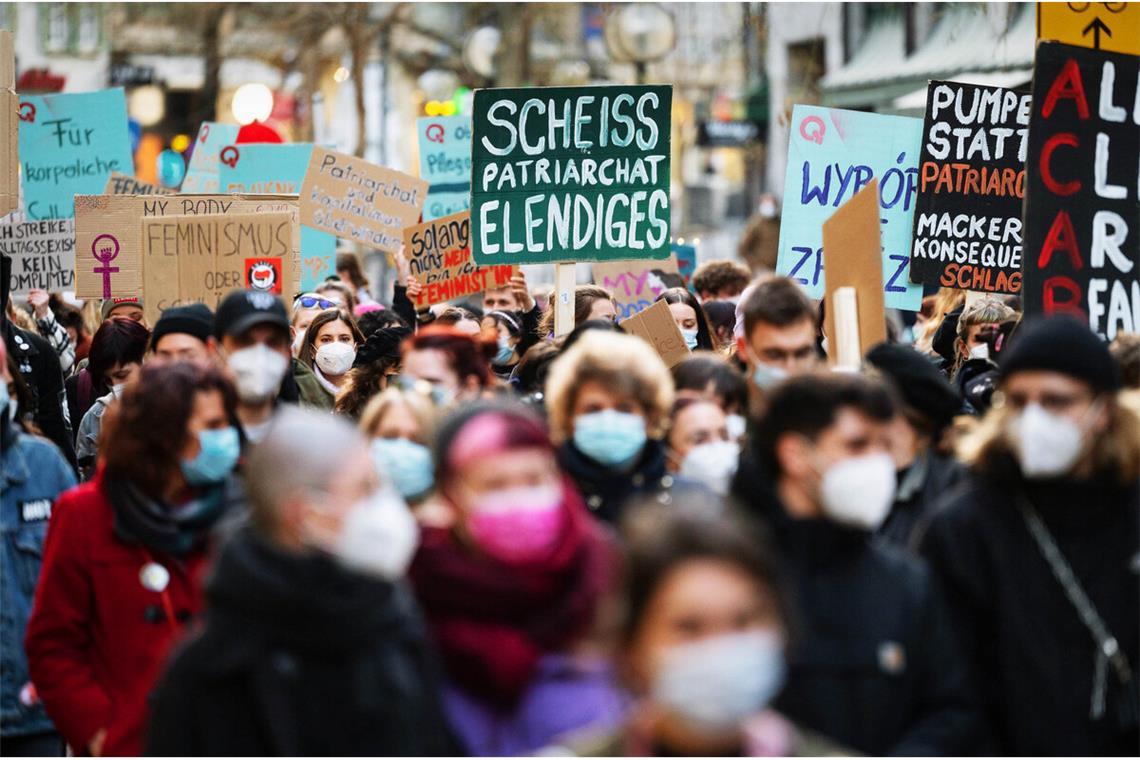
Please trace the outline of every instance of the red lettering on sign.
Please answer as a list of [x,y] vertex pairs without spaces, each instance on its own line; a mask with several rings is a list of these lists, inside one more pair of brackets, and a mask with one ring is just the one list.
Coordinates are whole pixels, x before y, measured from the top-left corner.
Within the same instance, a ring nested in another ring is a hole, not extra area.
[[1068,254],[1074,268],[1079,271],[1083,268],[1083,261],[1078,246],[1074,229],[1068,213],[1064,210],[1059,210],[1054,220],[1041,250],[1037,264],[1039,269],[1048,268],[1054,251],[1062,251]]
[[1042,115],[1049,119],[1059,99],[1065,98],[1074,100],[1079,118],[1086,121],[1089,117],[1089,110],[1079,67],[1074,59],[1069,57],[1061,71],[1051,85],[1042,108]]
[[[1056,276],[1047,279],[1043,285],[1043,308],[1046,315],[1065,314],[1076,316],[1087,322],[1087,313],[1080,307],[1081,293],[1079,285],[1071,278],[1064,276]],[[1065,299],[1058,298],[1058,295],[1068,294],[1069,298]]]
[[1071,133],[1058,133],[1048,138],[1043,147],[1040,158],[1040,172],[1042,180],[1048,189],[1056,195],[1065,196],[1074,194],[1081,189],[1081,183],[1078,179],[1062,183],[1057,181],[1051,172],[1051,160],[1053,151],[1060,145],[1066,145],[1074,148],[1079,146],[1079,141],[1076,135]]

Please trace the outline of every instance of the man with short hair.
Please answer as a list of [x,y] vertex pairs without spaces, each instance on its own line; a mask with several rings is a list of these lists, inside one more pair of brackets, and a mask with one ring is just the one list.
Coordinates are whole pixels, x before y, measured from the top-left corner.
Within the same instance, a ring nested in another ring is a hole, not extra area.
[[866,755],[972,755],[981,740],[981,728],[968,668],[950,625],[947,609],[924,562],[899,548],[871,540],[891,507],[896,483],[895,465],[888,451],[888,426],[896,410],[892,395],[884,384],[859,375],[812,373],[791,378],[773,390],[764,415],[757,421],[749,447],[756,466],[739,468],[732,490],[753,516],[772,530],[792,594],[797,633],[789,652],[789,677],[776,707],[796,723]]
[[105,299],[101,306],[101,318],[104,323],[113,317],[125,317],[141,323],[145,326],[150,327],[146,323],[142,299],[131,296]]
[[748,285],[751,278],[751,273],[747,266],[736,261],[721,259],[706,262],[695,269],[691,279],[691,284],[702,302],[719,300],[730,301],[737,299]]
[[745,361],[753,386],[764,393],[785,378],[810,371],[816,367],[819,359],[816,344],[816,309],[797,283],[788,277],[775,277],[759,283],[751,288],[746,300],[740,305],[743,318],[743,334],[737,338],[737,353]]
[[208,307],[199,303],[165,309],[156,323],[150,338],[151,362],[187,361],[203,364],[213,364],[218,358],[218,342],[214,335],[214,316]]
[[155,693],[146,754],[209,756],[453,756],[461,753],[447,725],[440,695],[440,681],[427,642],[426,629],[403,579],[419,537],[413,516],[392,487],[381,482],[365,438],[341,417],[289,407],[278,414],[263,441],[251,451],[246,466],[251,521],[226,542],[206,588],[208,607],[203,627],[175,656]]
[[236,290],[228,294],[218,306],[215,321],[215,334],[220,344],[227,368],[238,392],[239,400],[237,415],[246,439],[256,443],[265,435],[272,417],[274,406],[290,366],[289,334],[290,322],[285,307],[275,295],[255,290]]

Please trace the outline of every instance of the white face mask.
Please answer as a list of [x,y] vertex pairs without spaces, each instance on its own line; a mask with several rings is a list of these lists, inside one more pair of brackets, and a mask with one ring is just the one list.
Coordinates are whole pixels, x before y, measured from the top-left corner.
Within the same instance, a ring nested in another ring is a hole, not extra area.
[[264,344],[259,343],[234,352],[227,358],[227,364],[234,375],[239,396],[245,404],[258,404],[269,400],[278,390],[289,364],[288,359]]
[[1074,467],[1084,450],[1086,428],[1064,416],[1051,413],[1037,404],[1029,404],[1021,413],[1011,418],[1009,428],[1023,475],[1030,479],[1057,477],[1067,474]]
[[761,711],[775,696],[784,683],[785,671],[782,638],[772,631],[762,630],[721,635],[674,646],[665,652],[661,666],[651,687],[654,700],[693,729],[708,734],[722,734],[737,730],[743,720]]
[[740,445],[733,441],[718,441],[698,445],[691,449],[682,462],[679,472],[681,476],[693,479],[703,484],[720,497],[726,496],[732,479],[738,469],[740,454]]
[[337,541],[331,549],[335,557],[348,569],[384,580],[394,581],[404,576],[418,545],[419,531],[417,524],[405,501],[391,489],[382,489],[353,506],[345,518]]
[[726,426],[730,440],[737,441],[741,439],[746,434],[747,425],[746,420],[743,415],[737,414],[731,414],[726,417]]
[[821,506],[825,515],[836,523],[871,531],[879,527],[887,515],[893,502],[897,483],[894,459],[886,452],[845,459],[829,467],[823,474],[820,489]]
[[120,399],[124,390],[126,386],[126,383],[120,383],[112,386],[111,391],[112,396],[116,399]]
[[984,343],[972,347],[969,351],[969,359],[979,359],[990,360],[989,344]]
[[339,376],[344,374],[352,367],[356,354],[356,350],[351,344],[337,341],[320,346],[315,355],[315,362],[325,376]]
[[761,390],[767,391],[789,377],[788,371],[781,367],[756,361],[752,377],[753,383]]
[[291,352],[294,357],[299,357],[305,335],[305,331],[301,329],[297,334],[292,343],[291,348]]

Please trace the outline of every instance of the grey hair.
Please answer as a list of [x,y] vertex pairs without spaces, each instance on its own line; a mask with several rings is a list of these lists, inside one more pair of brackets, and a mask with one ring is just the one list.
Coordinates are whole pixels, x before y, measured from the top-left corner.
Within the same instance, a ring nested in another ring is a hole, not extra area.
[[264,439],[253,447],[246,464],[246,485],[252,520],[263,532],[272,533],[278,524],[282,507],[289,498],[299,492],[326,489],[351,454],[366,447],[365,439],[354,427],[342,418],[324,413],[285,405],[276,414]]

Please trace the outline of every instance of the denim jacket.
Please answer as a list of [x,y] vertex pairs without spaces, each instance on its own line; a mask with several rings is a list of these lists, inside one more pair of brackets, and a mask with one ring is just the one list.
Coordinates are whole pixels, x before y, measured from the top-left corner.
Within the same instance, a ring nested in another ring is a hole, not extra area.
[[45,439],[23,433],[9,423],[6,412],[1,419],[3,450],[0,460],[0,531],[3,537],[0,564],[0,684],[0,732],[5,736],[20,736],[52,730],[52,725],[30,682],[24,647],[25,630],[31,610],[42,558],[45,538],[53,504],[60,493],[76,485],[74,473],[55,445]]

